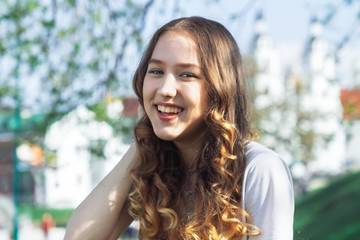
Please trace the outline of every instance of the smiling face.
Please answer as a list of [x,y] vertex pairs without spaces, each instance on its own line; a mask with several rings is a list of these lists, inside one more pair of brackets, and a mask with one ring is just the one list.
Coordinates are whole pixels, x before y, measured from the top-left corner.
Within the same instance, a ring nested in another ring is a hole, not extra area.
[[176,144],[193,144],[204,131],[205,128],[203,118],[207,105],[207,96],[205,88],[205,82],[198,57],[196,47],[194,41],[185,34],[181,34],[173,31],[167,31],[159,39],[151,56],[143,83],[143,98],[145,111],[151,122],[154,132],[160,139],[172,141]]

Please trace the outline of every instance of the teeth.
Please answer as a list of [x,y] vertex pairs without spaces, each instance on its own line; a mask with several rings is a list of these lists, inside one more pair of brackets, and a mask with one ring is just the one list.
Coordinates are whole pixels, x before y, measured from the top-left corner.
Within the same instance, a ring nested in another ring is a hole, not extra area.
[[157,107],[160,112],[171,113],[177,113],[181,112],[181,109],[176,107],[168,107],[160,105],[157,106]]

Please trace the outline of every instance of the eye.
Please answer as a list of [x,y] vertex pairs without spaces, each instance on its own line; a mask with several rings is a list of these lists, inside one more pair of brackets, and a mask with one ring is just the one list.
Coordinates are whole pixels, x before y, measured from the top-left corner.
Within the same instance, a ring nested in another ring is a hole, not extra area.
[[182,73],[180,76],[187,78],[199,78],[197,76],[191,73]]
[[159,75],[157,74],[163,74],[163,71],[159,69],[152,69],[148,72],[151,74]]

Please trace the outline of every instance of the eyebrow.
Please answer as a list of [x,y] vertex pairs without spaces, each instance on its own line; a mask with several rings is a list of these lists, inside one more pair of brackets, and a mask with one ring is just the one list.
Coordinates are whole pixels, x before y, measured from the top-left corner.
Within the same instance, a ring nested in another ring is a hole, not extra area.
[[[193,67],[201,69],[202,68],[198,65],[190,63],[178,63],[180,64],[175,64],[181,67],[185,67],[183,68],[189,67]],[[156,64],[160,64],[164,65],[166,64],[162,61],[158,59],[152,58],[150,59],[148,64],[152,64],[150,63]]]

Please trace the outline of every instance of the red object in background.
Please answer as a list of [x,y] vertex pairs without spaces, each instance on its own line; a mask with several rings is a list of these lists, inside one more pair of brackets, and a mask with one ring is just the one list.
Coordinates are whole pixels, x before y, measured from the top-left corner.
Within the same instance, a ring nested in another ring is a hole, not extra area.
[[360,90],[359,88],[356,88],[352,89],[345,89],[341,90],[340,97],[341,102],[343,109],[343,119],[348,120],[353,120],[360,119]]
[[50,214],[46,213],[44,213],[44,215],[42,217],[42,229],[47,240],[48,234],[51,228],[56,226],[55,220],[53,218]]

